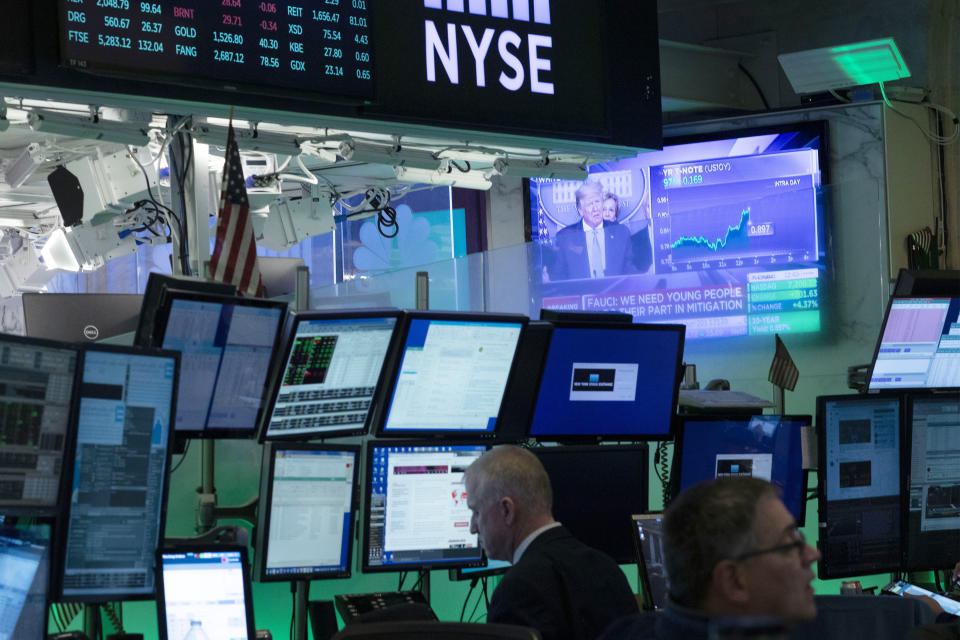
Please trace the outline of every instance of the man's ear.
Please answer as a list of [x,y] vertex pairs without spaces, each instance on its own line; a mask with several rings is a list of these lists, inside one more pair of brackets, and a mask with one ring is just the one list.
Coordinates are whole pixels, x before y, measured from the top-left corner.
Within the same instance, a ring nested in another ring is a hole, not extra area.
[[749,603],[749,595],[742,565],[732,560],[721,560],[714,568],[712,572],[712,583],[715,595],[721,598],[725,601],[738,607],[745,606]]
[[502,498],[498,504],[501,516],[507,525],[513,525],[516,519],[516,506],[510,497],[507,496]]

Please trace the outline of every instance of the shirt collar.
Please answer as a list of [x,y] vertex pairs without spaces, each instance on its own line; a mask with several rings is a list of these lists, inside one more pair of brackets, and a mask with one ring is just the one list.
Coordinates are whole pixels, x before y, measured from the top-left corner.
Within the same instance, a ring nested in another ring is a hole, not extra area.
[[520,544],[516,549],[513,555],[512,564],[516,565],[523,554],[536,537],[550,529],[561,526],[561,523],[557,522],[553,522],[537,529],[528,535]]
[[603,230],[604,224],[601,220],[601,224],[594,228],[590,226],[586,223],[585,219],[581,219],[581,224],[584,232],[588,233],[592,233],[595,229],[602,232]]

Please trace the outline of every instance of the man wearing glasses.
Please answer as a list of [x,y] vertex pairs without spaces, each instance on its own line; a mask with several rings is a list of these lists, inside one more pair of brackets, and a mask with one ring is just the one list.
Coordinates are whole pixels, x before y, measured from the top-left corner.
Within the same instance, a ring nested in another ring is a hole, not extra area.
[[811,582],[814,577],[811,565],[820,558],[819,552],[807,543],[792,517],[779,498],[775,487],[766,481],[747,477],[725,477],[701,483],[685,490],[671,503],[664,516],[664,559],[669,581],[669,601],[660,614],[642,614],[614,625],[602,637],[667,640],[699,640],[717,636],[717,626],[738,618],[746,625],[748,619],[777,618],[788,628],[815,618],[816,610]]

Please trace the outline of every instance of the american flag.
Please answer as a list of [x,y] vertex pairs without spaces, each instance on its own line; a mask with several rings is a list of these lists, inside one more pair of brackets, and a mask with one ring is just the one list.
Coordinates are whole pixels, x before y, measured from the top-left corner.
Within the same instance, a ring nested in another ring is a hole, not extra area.
[[776,345],[775,354],[768,375],[768,381],[784,389],[794,391],[799,375],[799,371],[783,342],[778,334],[775,335]]
[[257,259],[256,246],[239,150],[231,121],[228,134],[214,249],[210,262],[211,275],[215,280],[235,284],[239,292],[254,296],[260,295],[263,286]]

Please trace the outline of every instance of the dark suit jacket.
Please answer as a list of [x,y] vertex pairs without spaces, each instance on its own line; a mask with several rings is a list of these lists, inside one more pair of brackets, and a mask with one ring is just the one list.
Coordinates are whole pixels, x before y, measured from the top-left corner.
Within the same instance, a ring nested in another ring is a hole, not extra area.
[[[556,260],[550,275],[552,280],[591,278],[588,252],[586,244],[586,235],[583,231],[582,222],[578,222],[562,229],[555,236],[555,245],[557,252]],[[613,276],[634,273],[636,269],[633,263],[631,237],[626,227],[616,223],[605,221],[603,225],[605,257],[606,261],[605,276]]]
[[653,256],[650,233],[651,229],[650,225],[647,226],[631,236],[631,241],[634,265],[639,273],[646,273],[650,267],[653,261]]
[[493,623],[517,624],[532,627],[540,631],[543,640],[593,640],[611,623],[621,617],[638,612],[637,604],[624,574],[615,562],[604,554],[583,544],[561,526],[546,531],[533,540],[516,565],[509,569],[493,594],[488,610],[487,621]]

